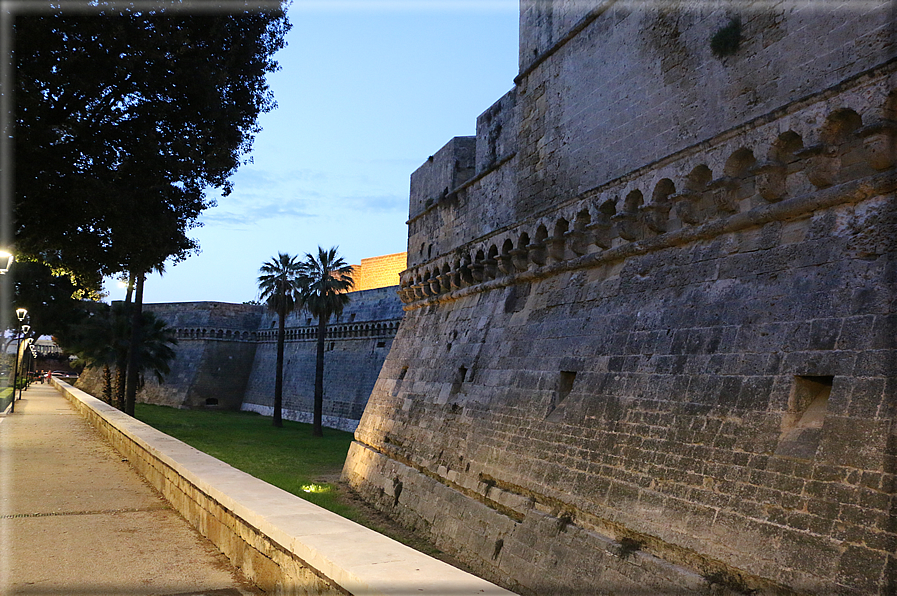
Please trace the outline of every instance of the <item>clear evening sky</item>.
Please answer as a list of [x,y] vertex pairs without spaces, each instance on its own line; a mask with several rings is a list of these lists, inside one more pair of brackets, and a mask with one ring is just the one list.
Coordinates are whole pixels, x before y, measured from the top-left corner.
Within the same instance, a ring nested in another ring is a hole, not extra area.
[[[282,69],[268,77],[279,107],[262,117],[249,162],[233,176],[234,192],[202,215],[203,227],[193,230],[202,252],[147,279],[144,302],[212,301],[241,302],[257,298],[258,267],[279,252],[301,255],[337,244],[346,261],[357,264],[362,258],[405,251],[409,175],[454,136],[475,134],[476,117],[512,88],[517,69],[518,0],[480,1],[337,2],[295,2],[288,13],[293,26],[287,38],[288,46],[276,55]],[[122,299],[125,290],[107,282],[108,300]]]

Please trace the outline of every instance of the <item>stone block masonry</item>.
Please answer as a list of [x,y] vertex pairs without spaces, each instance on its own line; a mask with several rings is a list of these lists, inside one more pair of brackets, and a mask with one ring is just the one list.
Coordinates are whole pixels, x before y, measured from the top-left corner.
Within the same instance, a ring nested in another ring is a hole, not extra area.
[[[897,269],[897,59],[891,7],[886,2],[826,10],[790,3],[769,3],[741,12],[731,3],[635,10],[631,3],[546,2],[521,7],[521,71],[515,89],[479,118],[475,149],[456,158],[458,187],[435,195],[436,186],[412,185],[408,268],[400,278],[406,314],[371,395],[343,474],[364,497],[491,579],[523,594],[666,593],[891,594],[897,584],[897,450],[897,317],[894,287]],[[742,27],[740,46],[731,56],[712,56],[708,40],[735,21]],[[457,153],[450,144],[433,158]],[[443,168],[428,162],[417,173]]]
[[[390,349],[403,312],[394,287],[352,293],[353,299],[338,320],[334,319],[329,326],[325,342],[324,411],[325,426],[350,431],[355,430],[384,360]],[[306,313],[300,312],[288,317],[284,360],[284,386],[283,417],[303,422],[312,422],[317,328],[316,320]],[[267,328],[258,332],[258,342],[241,409],[270,415],[273,411],[273,386],[276,363],[276,333],[274,317],[269,315]]]
[[407,253],[403,252],[383,256],[361,259],[360,265],[354,265],[353,277],[355,282],[353,292],[399,285],[399,273],[406,268]]
[[[150,378],[138,394],[138,401],[184,408],[215,408],[254,411],[267,415],[272,415],[276,354],[276,318],[264,306],[210,302],[189,303],[147,304],[144,309],[153,312],[174,329],[178,342],[171,370],[162,385]],[[351,431],[355,429],[403,315],[401,303],[393,286],[350,293],[352,299],[340,318],[331,319],[326,336],[324,426]],[[313,410],[316,322],[306,312],[295,312],[288,317],[284,377],[284,418],[310,423]],[[95,396],[102,395],[102,371],[94,370],[83,374],[77,385]],[[379,264],[380,270],[394,269],[397,255],[389,255]]]

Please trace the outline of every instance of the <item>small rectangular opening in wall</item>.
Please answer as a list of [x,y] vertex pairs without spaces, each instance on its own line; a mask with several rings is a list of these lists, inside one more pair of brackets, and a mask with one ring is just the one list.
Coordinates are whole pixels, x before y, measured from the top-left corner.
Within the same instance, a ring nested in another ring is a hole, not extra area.
[[402,385],[402,382],[406,375],[408,371],[408,365],[402,367],[398,375],[395,383],[393,387],[392,394],[394,397],[397,396]]
[[384,348],[386,342],[384,341],[377,341],[376,346],[378,348]]
[[451,391],[452,394],[458,393],[467,376],[467,368],[464,366],[459,367],[454,380]]
[[789,399],[788,410],[783,417],[780,441],[775,453],[780,456],[804,459],[812,459],[818,449],[834,379],[834,376],[796,376]]
[[574,385],[577,373],[574,371],[560,371],[557,390],[552,397],[548,407],[546,417],[550,416],[561,404],[568,396],[571,392]]
[[571,391],[576,378],[577,373],[574,371],[561,371],[560,374],[558,389],[558,403],[559,403],[568,396]]

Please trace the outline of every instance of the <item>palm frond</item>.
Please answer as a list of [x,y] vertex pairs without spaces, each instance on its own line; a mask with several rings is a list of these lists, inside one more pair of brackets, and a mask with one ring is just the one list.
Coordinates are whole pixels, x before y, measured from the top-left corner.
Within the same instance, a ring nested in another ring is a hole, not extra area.
[[338,256],[338,247],[333,247],[327,250],[319,247],[317,257],[308,252],[301,264],[302,268],[303,283],[300,290],[300,296],[305,308],[313,315],[326,321],[333,315],[339,315],[351,299],[347,294],[354,286],[353,267],[345,262],[343,258]]
[[270,311],[285,315],[294,310],[298,304],[297,299],[299,292],[299,283],[301,275],[301,264],[297,257],[284,253],[279,253],[277,257],[263,264],[259,271],[261,274],[258,279],[259,293],[259,299],[267,304]]

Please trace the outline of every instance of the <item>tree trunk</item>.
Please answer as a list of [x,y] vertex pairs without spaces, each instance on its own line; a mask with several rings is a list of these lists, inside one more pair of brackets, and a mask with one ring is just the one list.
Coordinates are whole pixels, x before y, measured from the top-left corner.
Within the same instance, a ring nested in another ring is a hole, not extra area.
[[110,368],[107,363],[103,368],[103,401],[111,405],[113,401],[112,380],[112,376]]
[[326,332],[327,318],[323,316],[318,316],[317,343],[315,375],[314,396],[313,431],[313,437],[322,437],[323,389],[324,355],[325,336]]
[[131,314],[131,339],[128,354],[125,399],[125,413],[133,417],[135,412],[136,395],[138,380],[140,347],[142,342],[142,308],[144,277],[144,272],[136,273],[136,285],[134,301]]
[[[128,354],[125,354],[116,361],[116,374],[115,397],[113,405],[120,410],[125,411],[125,392]],[[125,313],[129,313],[135,281],[134,275],[130,274],[124,303],[125,305]]]
[[276,359],[276,371],[273,420],[273,426],[278,427],[283,427],[282,416],[283,371],[284,355],[285,333],[285,321],[286,315],[285,310],[282,306],[278,314],[277,354]]

